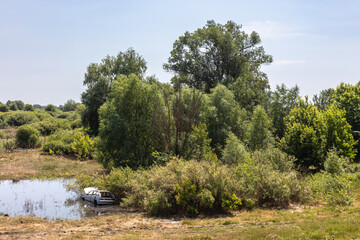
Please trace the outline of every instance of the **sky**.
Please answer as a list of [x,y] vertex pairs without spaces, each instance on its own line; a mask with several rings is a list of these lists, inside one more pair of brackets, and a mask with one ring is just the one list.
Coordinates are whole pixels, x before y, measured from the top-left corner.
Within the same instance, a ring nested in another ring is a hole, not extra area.
[[98,63],[107,55],[113,56],[131,47],[145,59],[148,67],[147,75],[154,75],[162,82],[168,82],[173,75],[163,70],[162,65],[167,61],[174,42],[187,31],[192,32],[204,26],[209,19],[224,25],[229,19],[242,26],[242,30],[248,33],[255,31],[259,33],[266,53],[273,56],[274,62],[261,68],[267,75],[272,89],[283,82],[288,88],[298,85],[302,96],[312,96],[327,88],[334,88],[342,82],[354,84],[360,81],[360,0],[319,0],[315,1],[305,0],[282,1],[272,0],[255,1],[227,0],[185,0],[181,1],[165,0],[117,0],[105,0],[101,1],[89,0],[0,0],[0,102],[11,100],[21,100],[26,103],[46,105],[50,104],[61,105],[70,99],[81,102],[81,93],[87,89],[83,85],[84,75],[90,63]]

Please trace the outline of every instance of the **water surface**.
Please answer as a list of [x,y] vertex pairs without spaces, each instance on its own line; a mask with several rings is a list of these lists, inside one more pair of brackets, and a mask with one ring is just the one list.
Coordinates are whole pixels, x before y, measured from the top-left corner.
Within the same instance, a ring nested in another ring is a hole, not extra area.
[[115,206],[95,206],[88,202],[85,202],[79,199],[79,195],[73,191],[68,191],[66,185],[70,183],[70,180],[24,180],[18,181],[6,180],[4,181],[0,181],[0,212],[3,214],[7,214],[12,217],[30,215],[37,217],[46,218],[50,220],[59,219],[65,219],[78,220],[85,217],[91,217],[111,210]]

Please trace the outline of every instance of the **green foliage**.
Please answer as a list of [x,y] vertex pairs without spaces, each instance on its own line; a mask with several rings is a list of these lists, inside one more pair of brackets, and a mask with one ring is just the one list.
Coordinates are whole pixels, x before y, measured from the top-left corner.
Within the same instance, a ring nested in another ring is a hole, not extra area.
[[12,111],[16,111],[19,110],[18,105],[14,102],[13,102],[8,105],[10,110]]
[[254,82],[261,81],[267,81],[266,75],[260,72],[260,64],[272,62],[272,57],[265,54],[263,47],[259,47],[260,39],[259,35],[255,31],[249,35],[242,31],[240,26],[229,20],[225,25],[217,24],[213,21],[208,21],[205,27],[198,29],[192,33],[187,32],[173,43],[173,49],[167,63],[163,65],[165,69],[179,74],[179,77],[173,79],[175,85],[184,83],[191,87],[210,92],[210,89],[214,87],[218,84],[228,85],[241,77],[247,78],[247,73],[252,72],[252,77],[261,76],[258,78],[253,78]]
[[6,120],[8,125],[11,126],[20,126],[34,122],[38,121],[37,116],[30,112],[19,112],[19,111],[17,112],[9,113]]
[[57,131],[61,129],[66,130],[70,130],[71,128],[69,121],[68,121],[64,119],[60,119],[52,118],[54,119],[50,119],[34,123],[30,124],[30,125],[38,130],[42,136],[48,136],[55,133]]
[[247,141],[249,148],[253,151],[257,149],[263,149],[269,147],[273,144],[273,138],[270,128],[271,130],[271,122],[266,112],[261,105],[259,105],[255,107],[249,126],[249,129],[247,133],[248,134],[247,139]]
[[52,105],[53,104],[49,104],[45,107],[45,111],[50,112],[55,112],[56,110],[56,106]]
[[320,200],[324,200],[331,206],[342,205],[342,206],[346,205],[350,205],[353,201],[350,195],[351,180],[350,180],[343,174],[339,175],[331,174],[325,172],[321,172],[315,174],[310,177],[308,184],[313,193],[314,199]]
[[336,149],[331,149],[328,153],[324,163],[324,167],[325,171],[331,174],[339,175],[345,171],[345,167],[349,162],[350,161],[346,158],[338,155]]
[[285,130],[285,124],[284,119],[290,112],[290,110],[296,106],[296,101],[299,96],[299,87],[297,86],[289,89],[283,84],[281,85],[277,85],[275,91],[270,93],[269,115],[272,121],[272,124],[274,128],[274,132],[276,137],[281,138],[284,136]]
[[236,177],[242,180],[243,193],[242,198],[249,199],[248,204],[253,207],[254,199],[259,206],[278,206],[283,207],[288,206],[290,202],[297,202],[306,201],[307,191],[299,175],[293,168],[293,158],[283,153],[279,149],[268,149],[255,152],[252,158],[245,162],[239,164],[236,169]]
[[310,166],[321,167],[323,163],[325,151],[326,138],[325,134],[326,128],[323,115],[318,111],[317,107],[309,103],[306,97],[305,101],[299,98],[296,108],[292,109],[289,115],[285,118],[286,130],[285,135],[281,142],[282,149],[289,154],[293,155],[300,161],[297,163],[306,168]]
[[43,152],[52,153],[58,155],[73,155],[74,153],[72,147],[72,145],[74,141],[74,131],[66,130],[61,130],[50,136],[47,139],[46,143],[43,145],[42,150]]
[[360,129],[360,115],[359,111],[360,107],[360,85],[353,85],[342,83],[335,89],[334,98],[334,100],[338,103],[340,108],[345,110],[346,112],[346,118],[348,122],[352,127],[353,131],[359,131]]
[[319,110],[325,110],[333,104],[334,100],[334,98],[335,90],[331,88],[323,90],[322,90],[319,95],[314,95],[313,99],[314,105],[318,107]]
[[7,101],[6,105],[10,107],[10,109],[14,111],[19,110],[24,110],[25,105],[23,101],[20,100],[10,101],[11,100]]
[[239,107],[238,103],[236,101],[233,93],[226,87],[222,85],[218,85],[212,89],[208,97],[204,113],[203,112],[209,135],[212,140],[210,145],[215,149],[217,154],[221,156],[220,151],[224,146],[229,131],[236,135],[239,139],[244,140],[246,132],[247,126],[246,118],[247,116],[247,112]]
[[33,127],[26,125],[18,128],[15,138],[16,138],[16,145],[20,147],[27,148],[33,148],[39,145],[39,131]]
[[71,122],[71,127],[72,129],[81,128],[82,127],[82,123],[81,119],[77,119]]
[[60,107],[60,111],[61,110],[64,112],[75,111],[77,107],[80,103],[77,103],[73,100],[71,99],[67,101],[64,105]]
[[85,106],[85,109],[82,114],[82,119],[84,127],[89,127],[90,134],[97,135],[99,126],[99,119],[98,110],[107,100],[111,90],[111,86],[117,77],[124,76],[128,76],[131,74],[135,74],[142,80],[146,70],[146,62],[140,55],[130,48],[125,52],[119,52],[116,57],[108,56],[101,60],[101,64],[93,63],[88,66],[83,84],[87,86],[87,90],[82,95],[82,101]]
[[226,144],[223,150],[221,159],[223,163],[230,164],[237,164],[246,162],[250,156],[244,144],[231,132],[229,132],[228,137],[226,140]]
[[158,95],[156,86],[142,82],[136,75],[133,74],[128,77],[124,76],[119,78],[113,82],[111,93],[108,100],[100,109],[100,118],[101,122],[100,127],[98,148],[99,150],[99,160],[105,166],[109,167],[128,166],[132,167],[149,166],[152,162],[151,155],[154,150],[152,146],[154,135],[152,124],[152,108]]
[[24,108],[25,111],[31,111],[31,112],[35,111],[35,110],[34,106],[30,104],[26,104]]
[[3,141],[2,144],[2,148],[6,153],[10,153],[13,152],[16,147],[15,141],[11,140],[5,140],[7,141]]
[[94,141],[86,134],[82,134],[81,132],[77,132],[74,136],[75,139],[71,146],[72,150],[75,154],[76,157],[81,160],[91,159],[93,157],[94,145]]
[[0,112],[8,112],[9,111],[9,107],[6,105],[2,103],[0,103]]
[[355,158],[357,151],[354,147],[357,142],[354,141],[354,137],[351,133],[351,127],[346,120],[345,116],[346,114],[345,110],[342,110],[337,107],[337,105],[333,104],[323,112],[324,119],[326,126],[326,144],[325,149],[328,151],[333,148],[335,148],[338,154],[352,160]]

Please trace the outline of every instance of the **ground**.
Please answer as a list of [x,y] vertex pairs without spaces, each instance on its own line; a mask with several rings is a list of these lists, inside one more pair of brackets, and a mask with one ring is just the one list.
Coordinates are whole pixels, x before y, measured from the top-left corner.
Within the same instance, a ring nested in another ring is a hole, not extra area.
[[[14,217],[0,216],[0,239],[360,239],[360,187],[353,190],[354,203],[350,206],[344,207],[328,207],[322,204],[312,205],[293,205],[286,209],[255,209],[251,211],[235,211],[230,214],[207,217],[200,217],[191,219],[180,216],[164,218],[150,217],[143,213],[127,211],[107,216],[99,216],[78,221],[62,220],[52,221],[31,217]],[[46,155],[36,151],[21,151],[0,155],[0,179],[54,178],[59,177],[74,177],[80,173],[90,174],[105,171],[95,160],[80,161],[69,158]]]

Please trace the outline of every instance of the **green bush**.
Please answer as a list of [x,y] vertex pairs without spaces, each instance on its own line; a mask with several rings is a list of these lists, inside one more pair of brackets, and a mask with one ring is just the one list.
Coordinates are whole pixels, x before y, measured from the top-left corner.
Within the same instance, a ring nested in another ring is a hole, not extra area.
[[6,104],[0,103],[0,112],[8,112],[9,110],[9,108]]
[[24,125],[18,128],[15,138],[16,138],[16,142],[17,146],[25,148],[33,148],[39,145],[39,131],[33,127]]
[[16,126],[14,127],[20,126],[38,121],[38,120],[37,116],[34,113],[30,112],[17,111],[13,112],[10,112],[5,115],[4,115],[7,125],[12,126]]
[[69,130],[61,130],[52,135],[49,136],[46,142],[42,147],[42,151],[55,154],[58,155],[69,155],[74,154],[73,150],[72,149],[72,145],[74,141],[74,132]]
[[193,160],[189,161],[185,161],[177,159],[173,159],[165,165],[167,166],[154,166],[147,170],[143,169],[133,171],[128,168],[115,169],[106,177],[104,182],[97,179],[104,179],[101,175],[97,178],[86,177],[78,179],[77,183],[80,187],[93,186],[98,184],[114,192],[118,198],[121,198],[123,205],[144,210],[150,214],[157,215],[175,213],[180,213],[192,215],[196,215],[201,213],[206,214],[231,210],[241,207],[240,193],[239,188],[239,182],[233,178],[234,174],[231,168],[218,162],[197,161]]
[[71,122],[71,127],[72,129],[81,128],[82,127],[82,123],[81,119],[77,119]]
[[339,175],[345,171],[345,167],[349,162],[348,158],[341,156],[338,155],[336,149],[331,149],[328,153],[324,163],[324,167],[325,171],[331,174]]
[[342,205],[342,206],[346,205],[350,205],[352,203],[352,199],[350,195],[351,180],[347,178],[344,174],[340,175],[336,175],[325,172],[321,172],[315,174],[310,177],[308,184],[313,193],[313,198],[316,200],[324,200],[331,206]]
[[237,164],[245,162],[248,159],[249,155],[244,144],[232,133],[230,132],[227,139],[226,140],[226,144],[223,150],[222,155],[223,155],[221,160],[225,163],[230,164]]
[[65,119],[58,119],[54,118],[50,120],[46,120],[38,122],[31,124],[31,125],[39,131],[41,135],[46,136],[48,136],[55,133],[57,131],[62,129],[63,130],[70,130],[71,128],[70,122]]
[[3,148],[5,152],[9,153],[13,152],[16,147],[15,141],[9,140],[8,141],[4,141],[2,145],[3,145]]
[[30,104],[26,104],[24,110],[27,111],[31,111],[31,112],[35,111],[35,110],[34,106]]
[[72,150],[75,154],[78,159],[83,160],[90,159],[93,157],[94,147],[94,141],[86,134],[82,134],[81,132],[77,132],[74,136],[74,141],[72,144]]
[[49,104],[45,107],[45,111],[50,112],[55,112],[56,110],[56,106],[52,105],[53,104]]

